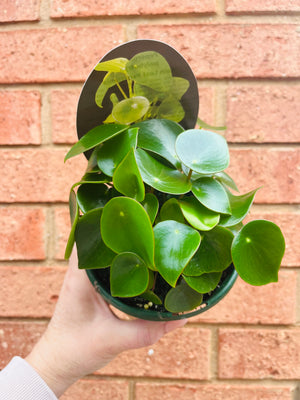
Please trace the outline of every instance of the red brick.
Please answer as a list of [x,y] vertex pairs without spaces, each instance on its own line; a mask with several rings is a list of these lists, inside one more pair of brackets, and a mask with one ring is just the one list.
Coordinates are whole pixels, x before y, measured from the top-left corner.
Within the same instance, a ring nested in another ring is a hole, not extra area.
[[1,286],[0,297],[0,313],[1,317],[20,317],[43,318],[51,317],[53,313],[65,273],[65,268],[61,267],[28,267],[0,266],[0,273]]
[[266,147],[261,147],[239,148],[235,147],[230,150],[231,159],[230,166],[227,171],[237,183],[241,193],[260,187],[262,188],[257,192],[255,199],[255,203],[274,203],[278,204],[283,203],[298,203],[300,196],[300,188],[299,184],[300,174],[299,164],[300,158],[300,150],[297,148],[286,148]]
[[40,0],[2,0],[1,4],[0,13],[0,22],[7,22],[28,21],[34,21],[39,20],[39,14]]
[[300,1],[298,0],[237,0],[226,0],[226,12],[231,14],[248,13],[273,12],[286,12],[293,11],[295,12],[300,11]]
[[300,138],[296,127],[300,125],[300,92],[299,87],[294,86],[277,85],[273,86],[256,87],[254,86],[240,87],[230,86],[227,95],[227,103],[228,107],[227,114],[227,130],[226,137],[228,141],[235,142],[299,142]]
[[287,386],[274,387],[268,386],[255,386],[220,384],[215,385],[209,384],[204,385],[188,384],[186,385],[178,384],[136,383],[136,400],[162,400],[171,400],[175,399],[180,400],[240,400],[293,400],[293,389]]
[[44,241],[45,231],[45,214],[43,210],[38,208],[12,207],[0,207],[0,260],[41,260],[45,258],[45,245]]
[[215,91],[213,88],[209,87],[199,87],[199,118],[209,124],[213,124],[215,123],[214,118],[214,109]]
[[77,105],[80,93],[80,90],[54,90],[51,94],[52,122],[52,137],[54,143],[74,143],[78,140],[76,130],[76,119]]
[[279,282],[260,287],[255,287],[245,283],[242,279],[238,279],[234,286],[225,298],[219,303],[211,309],[193,318],[191,322],[220,323],[226,323],[267,324],[285,324],[287,325],[296,323],[297,290],[297,273],[292,271],[280,271]]
[[300,375],[300,329],[287,330],[269,329],[265,330],[261,329],[225,329],[220,329],[219,340],[219,378],[226,379],[265,379],[269,378],[276,379],[299,379]]
[[190,328],[183,328],[175,331],[162,338],[158,343],[153,346],[146,348],[123,353],[98,373],[108,375],[158,377],[162,378],[189,379],[209,379],[209,362],[210,332],[208,329]]
[[69,388],[61,398],[61,400],[81,400],[102,399],[125,400],[128,398],[129,386],[128,382],[116,381],[117,380],[109,381],[101,379],[97,380],[93,379],[93,380],[84,379],[77,382]]
[[1,202],[67,202],[71,185],[80,179],[83,174],[86,167],[86,158],[82,155],[77,157],[64,163],[64,157],[68,149],[56,149],[44,148],[39,150],[34,149],[14,150],[6,149],[0,150],[0,170],[3,171],[0,199]]
[[[123,31],[122,26],[118,25],[113,26],[56,28],[33,30],[23,30],[0,32],[0,56],[2,60],[2,67],[0,71],[0,83],[35,82],[52,82],[75,81],[84,81],[90,72],[104,54],[123,41]],[[22,67],[20,67],[20,60],[22,60]]]
[[176,2],[172,0],[154,0],[150,2],[139,0],[128,0],[125,2],[121,0],[117,0],[113,2],[109,2],[93,0],[71,0],[66,2],[65,0],[54,0],[52,3],[51,17],[55,18],[68,17],[104,16],[119,15],[148,15],[171,14],[210,13],[215,11],[215,0],[203,0],[200,2],[196,0],[190,0],[188,3],[184,2]]
[[15,322],[2,321],[0,324],[0,341],[1,345],[0,360],[0,369],[4,367],[10,361],[12,357],[17,356],[23,357],[27,356],[33,347],[33,346],[39,339],[45,330],[47,324],[43,323]]
[[69,235],[71,226],[70,225],[70,221],[69,210],[67,206],[63,207],[57,207],[55,210],[55,214],[54,218],[55,222],[55,258],[59,260],[64,259],[65,248]]
[[31,144],[41,144],[41,102],[40,93],[36,91],[0,91],[0,144],[8,145]]
[[300,54],[298,50],[300,37],[297,24],[282,25],[276,24],[192,24],[189,25],[142,25],[138,27],[138,38],[151,38],[164,41],[175,47],[189,62],[195,74],[200,78],[234,78],[257,77],[299,77],[299,62]]

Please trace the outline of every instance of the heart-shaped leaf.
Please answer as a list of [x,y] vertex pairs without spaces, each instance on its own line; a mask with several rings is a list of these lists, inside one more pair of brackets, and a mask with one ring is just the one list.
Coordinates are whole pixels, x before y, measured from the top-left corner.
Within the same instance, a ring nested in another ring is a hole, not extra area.
[[82,153],[119,134],[125,131],[129,127],[124,125],[116,124],[103,124],[96,127],[90,130],[90,131],[80,138],[80,140],[73,145],[65,157],[65,161],[72,157]]
[[112,111],[112,115],[114,119],[118,122],[122,124],[130,124],[141,119],[145,115],[149,108],[150,104],[148,99],[142,96],[135,96],[137,97],[132,97],[121,101],[115,105]]
[[191,188],[191,183],[187,181],[187,177],[183,174],[176,170],[170,168],[162,164],[156,160],[143,150],[138,148],[136,151],[136,158],[137,162],[143,181],[153,188],[165,193],[176,194],[183,194],[189,192]]
[[101,220],[101,231],[103,239],[107,246],[117,253],[132,252],[136,254],[145,261],[146,265],[150,268],[153,268],[154,262],[154,237],[150,219],[146,211],[143,206],[133,199],[125,197],[118,197],[110,200],[105,206],[103,210],[103,214]]
[[171,86],[170,94],[175,98],[179,100],[182,98],[182,97],[187,91],[190,85],[189,81],[188,80],[181,77],[173,77],[172,88]]
[[272,222],[264,220],[256,220],[250,222],[244,226],[235,238],[232,244],[232,255],[234,266],[241,278],[249,284],[258,286],[278,281],[278,272],[285,248],[285,242],[280,228]]
[[126,80],[126,74],[122,72],[108,72],[99,86],[96,92],[95,97],[95,101],[98,107],[102,108],[102,103],[105,96],[109,89],[119,83]]
[[217,286],[220,281],[222,274],[222,272],[214,272],[210,273],[205,273],[200,276],[193,277],[187,276],[183,276],[186,282],[190,287],[198,292],[203,294],[208,293],[214,290]]
[[82,269],[91,269],[104,268],[110,266],[115,255],[115,253],[104,244],[100,232],[100,220],[102,212],[102,209],[96,209],[86,213],[81,217],[80,217],[75,230],[75,238],[78,256],[78,266]]
[[231,210],[229,201],[227,193],[223,186],[214,178],[206,177],[208,178],[201,178],[196,181],[192,183],[192,191],[195,196],[198,200],[202,204],[209,209],[218,213],[231,214]]
[[152,224],[153,224],[157,215],[159,204],[157,197],[152,193],[146,193],[144,200],[141,203],[143,207],[144,207],[148,214]]
[[171,288],[167,294],[165,300],[164,305],[167,310],[173,313],[178,313],[183,312],[190,311],[201,305],[203,299],[203,295],[194,290],[183,280],[174,288]]
[[133,297],[139,295],[144,292],[147,288],[149,279],[149,271],[144,262],[140,257],[133,253],[129,252],[125,252],[116,256],[113,261],[110,271],[110,287],[112,296],[123,297]]
[[186,220],[195,228],[199,230],[204,231],[210,230],[217,225],[220,219],[220,215],[210,210],[204,206],[196,199],[191,196],[190,197],[186,197],[182,200],[179,201],[179,205]]
[[69,200],[69,211],[71,223],[71,228],[67,244],[66,246],[64,258],[68,260],[70,256],[74,245],[75,239],[75,230],[79,217],[79,210],[75,192],[72,190],[70,191]]
[[230,265],[232,260],[231,255],[231,245],[234,236],[232,232],[224,228],[217,226],[212,230],[204,233],[202,239],[199,249],[184,270],[184,274],[188,276],[199,276],[205,273],[216,272],[220,272],[226,269]]
[[162,205],[160,212],[160,215],[161,221],[170,220],[176,221],[184,224],[185,222],[181,209],[178,202],[176,198],[172,198],[168,200]]
[[93,209],[99,208],[103,208],[105,204],[109,201],[112,196],[112,191],[107,185],[103,184],[93,185],[95,184],[83,184],[78,188],[77,195],[77,201],[79,206],[83,213],[85,213]]
[[235,196],[227,190],[227,194],[229,199],[231,210],[232,215],[228,216],[222,216],[220,223],[220,226],[229,227],[235,226],[241,222],[245,218],[249,211],[251,207],[256,193],[258,189],[254,190],[241,196]]
[[134,126],[139,128],[138,141],[138,147],[148,150],[154,153],[158,154],[167,160],[178,169],[180,168],[181,164],[180,160],[179,160],[175,151],[175,141],[179,134],[183,132],[183,128],[175,122],[168,120],[151,119],[135,124]]
[[134,147],[127,153],[127,155],[121,162],[116,169],[113,176],[113,182],[114,186],[118,191],[126,196],[134,198],[138,201],[142,201],[145,196],[145,189],[142,178],[139,171],[135,157]]
[[165,93],[161,93],[149,87],[135,83],[134,86],[134,95],[137,96],[141,96],[146,97],[149,101],[150,103],[154,103],[158,101],[160,101],[165,97]]
[[164,221],[159,223],[154,227],[155,247],[155,265],[161,275],[171,286],[175,287],[177,281],[186,265],[197,250],[201,240],[200,235],[196,230],[184,224],[179,223],[175,221]]
[[173,120],[171,121],[179,122],[184,118],[185,114],[185,112],[180,102],[180,101],[173,97],[169,96],[163,100],[159,106],[157,112],[157,118],[166,119]]
[[96,71],[118,72],[120,72],[125,71],[125,67],[128,61],[128,59],[124,58],[116,58],[111,60],[110,60],[103,62],[103,61],[97,64],[95,68]]
[[208,131],[196,129],[192,129],[184,132],[179,135],[176,141],[175,148],[176,146],[176,152],[180,160],[193,171],[204,174],[210,174],[222,171],[229,166],[229,152],[226,140],[223,137],[216,133]]
[[148,51],[144,52],[141,52],[135,55],[126,65],[126,70],[131,79],[138,83],[149,87],[159,92],[166,92],[170,90],[172,83],[172,74],[171,69],[168,63],[162,55],[156,52],[152,51]]
[[128,153],[131,148],[136,148],[137,143],[137,139],[138,129],[136,128],[129,129],[117,136],[105,142],[97,152],[97,162],[100,169],[107,175],[112,177],[114,172],[116,168]]

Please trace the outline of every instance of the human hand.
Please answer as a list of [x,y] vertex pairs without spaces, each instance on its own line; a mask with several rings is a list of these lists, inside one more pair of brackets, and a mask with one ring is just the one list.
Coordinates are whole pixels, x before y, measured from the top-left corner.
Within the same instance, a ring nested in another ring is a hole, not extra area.
[[76,250],[73,250],[68,269],[53,316],[44,334],[28,356],[26,360],[39,374],[58,397],[71,385],[82,376],[92,373],[108,364],[116,355],[126,350],[148,346],[156,342],[166,333],[185,324],[186,320],[163,322],[156,322],[135,319],[128,321],[120,320],[114,315],[105,301],[95,290],[91,284],[84,270],[78,270]]

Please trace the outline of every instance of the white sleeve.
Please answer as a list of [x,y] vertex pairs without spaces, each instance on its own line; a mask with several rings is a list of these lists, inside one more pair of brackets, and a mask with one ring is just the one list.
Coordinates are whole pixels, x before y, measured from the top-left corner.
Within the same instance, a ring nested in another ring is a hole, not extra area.
[[0,373],[0,400],[58,400],[52,391],[34,369],[23,359],[19,357],[14,357],[10,362]]

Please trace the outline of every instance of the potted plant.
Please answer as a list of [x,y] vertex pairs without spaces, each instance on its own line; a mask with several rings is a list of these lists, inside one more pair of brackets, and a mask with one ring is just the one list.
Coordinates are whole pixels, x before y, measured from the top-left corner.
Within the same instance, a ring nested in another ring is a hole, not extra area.
[[228,292],[238,275],[251,285],[264,285],[278,280],[278,272],[285,248],[284,239],[278,226],[267,220],[256,220],[243,225],[243,221],[251,208],[257,189],[240,195],[234,181],[224,170],[229,166],[229,150],[225,138],[199,121],[200,128],[184,128],[182,124],[187,112],[183,99],[190,86],[189,80],[181,76],[175,76],[167,60],[157,51],[138,51],[132,58],[116,57],[100,62],[94,69],[104,74],[102,81],[98,82],[95,97],[96,107],[101,109],[106,98],[105,119],[87,131],[70,150],[66,156],[66,160],[81,153],[89,154],[87,169],[81,180],[72,186],[69,201],[72,226],[64,257],[69,257],[75,241],[77,247],[79,267],[86,270],[91,281],[99,292],[113,305],[134,316],[149,319],[177,319],[203,312],[214,305]]

